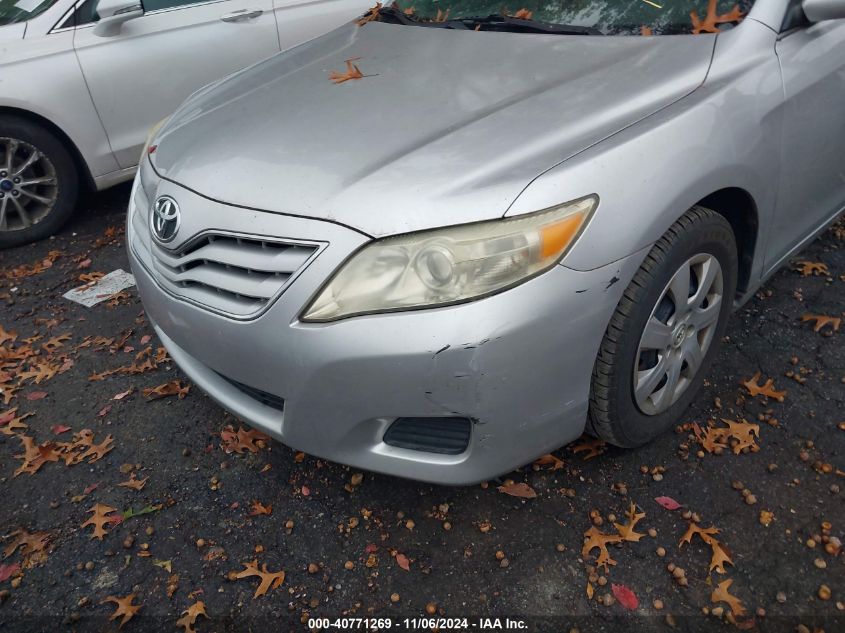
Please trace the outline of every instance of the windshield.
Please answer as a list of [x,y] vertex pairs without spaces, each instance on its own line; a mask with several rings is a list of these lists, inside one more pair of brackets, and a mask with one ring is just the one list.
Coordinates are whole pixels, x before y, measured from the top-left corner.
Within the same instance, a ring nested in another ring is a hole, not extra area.
[[[514,23],[513,18],[549,25],[564,25],[580,28],[585,33],[599,33],[609,35],[648,35],[713,33],[730,28],[741,20],[753,4],[753,0],[640,0],[400,0],[391,7],[401,13],[409,22],[418,21],[420,26],[443,26],[447,28],[459,28],[463,26],[477,30],[507,30],[537,32],[544,31],[520,29],[518,23]],[[507,23],[478,20],[474,21],[465,18],[484,18],[492,15],[509,16]],[[559,29],[548,32],[565,32]]]
[[57,0],[0,0],[0,26],[26,21],[41,13],[54,4]]

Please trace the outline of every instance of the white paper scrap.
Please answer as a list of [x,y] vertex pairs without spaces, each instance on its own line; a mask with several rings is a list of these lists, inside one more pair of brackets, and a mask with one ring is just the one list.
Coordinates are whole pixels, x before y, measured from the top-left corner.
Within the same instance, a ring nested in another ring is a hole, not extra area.
[[86,307],[91,307],[107,299],[118,292],[135,285],[135,280],[133,275],[118,268],[95,282],[84,285],[69,291],[63,295],[63,297]]

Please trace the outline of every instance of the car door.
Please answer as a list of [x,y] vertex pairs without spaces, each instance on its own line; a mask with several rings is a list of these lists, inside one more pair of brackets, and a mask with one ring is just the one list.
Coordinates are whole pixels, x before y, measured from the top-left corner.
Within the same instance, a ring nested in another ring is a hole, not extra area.
[[119,34],[113,37],[102,37],[95,34],[91,24],[76,27],[74,45],[85,79],[117,160],[122,168],[136,166],[147,132],[158,121],[171,113],[190,94],[204,85],[263,59],[279,51],[278,35],[271,0],[219,0],[208,2],[194,2],[190,0],[143,0],[144,15],[125,22]]
[[369,7],[375,4],[375,0],[273,0],[278,29],[281,49],[286,50],[330,31],[363,15]]
[[770,235],[766,264],[768,268],[775,265],[795,247],[820,227],[845,205],[845,20],[832,20],[809,24],[802,15],[792,28],[786,23],[787,29],[777,41],[776,50],[781,66],[784,88],[783,132],[778,211]]

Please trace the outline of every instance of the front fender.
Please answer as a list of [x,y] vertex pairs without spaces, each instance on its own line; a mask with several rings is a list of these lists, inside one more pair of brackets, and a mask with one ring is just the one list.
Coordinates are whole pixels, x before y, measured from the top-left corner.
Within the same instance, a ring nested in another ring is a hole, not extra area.
[[[511,216],[545,208],[592,193],[598,194],[601,200],[595,215],[562,263],[575,270],[591,270],[635,252],[655,242],[687,210],[712,193],[725,188],[739,188],[746,191],[756,204],[761,231],[757,239],[763,242],[768,221],[774,211],[780,162],[782,84],[774,48],[774,32],[751,20],[741,28],[718,36],[753,37],[755,54],[749,55],[729,73],[712,73],[703,86],[686,97],[540,175],[523,192],[506,213]],[[762,257],[756,257],[751,279],[759,279]]]

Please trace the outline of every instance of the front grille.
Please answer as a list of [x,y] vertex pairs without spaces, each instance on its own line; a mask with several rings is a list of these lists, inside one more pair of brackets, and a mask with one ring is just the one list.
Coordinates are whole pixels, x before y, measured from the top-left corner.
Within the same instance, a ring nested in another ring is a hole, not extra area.
[[280,411],[284,411],[284,399],[275,395],[244,384],[234,380],[222,374],[217,373],[219,376],[250,397],[258,401],[262,404]]
[[442,454],[455,455],[462,453],[467,449],[471,433],[471,421],[466,418],[397,418],[383,435],[383,442],[392,446],[418,451]]
[[284,238],[275,238],[217,231],[205,232],[175,250],[166,249],[152,239],[148,226],[149,202],[139,186],[135,198],[136,208],[132,221],[132,245],[137,255],[162,287],[173,295],[230,317],[242,319],[255,317],[283,292],[296,276],[319,251],[320,243]]
[[218,310],[241,317],[249,316],[259,311],[283,290],[294,274],[307,263],[317,249],[317,245],[294,242],[269,240],[265,238],[233,236],[210,233],[203,235],[178,251],[172,253],[152,242],[153,263],[160,283],[174,294]]

